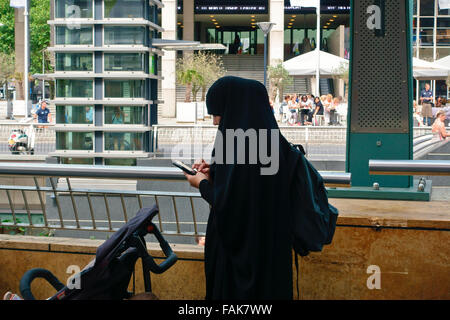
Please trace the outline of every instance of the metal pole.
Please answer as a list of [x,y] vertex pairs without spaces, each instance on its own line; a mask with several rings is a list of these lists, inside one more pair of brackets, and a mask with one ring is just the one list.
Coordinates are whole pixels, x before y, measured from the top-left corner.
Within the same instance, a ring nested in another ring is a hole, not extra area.
[[264,85],[266,88],[266,81],[267,75],[266,77],[267,71],[267,34],[264,34]]
[[321,40],[320,42],[321,37],[320,22],[320,0],[318,0],[316,11],[317,18],[316,37],[316,44],[317,56],[316,77],[316,96],[320,96],[320,48]]
[[[42,100],[45,100],[45,80],[43,76],[42,83]],[[44,76],[45,72],[45,52],[43,49],[42,54],[43,52],[42,67],[42,73]]]
[[29,11],[28,13],[29,5],[28,0],[25,0],[24,15],[24,73],[23,77],[24,81],[24,85],[25,113],[26,118],[29,114],[29,83],[28,79],[29,63],[29,34],[28,30],[29,24],[28,25]]

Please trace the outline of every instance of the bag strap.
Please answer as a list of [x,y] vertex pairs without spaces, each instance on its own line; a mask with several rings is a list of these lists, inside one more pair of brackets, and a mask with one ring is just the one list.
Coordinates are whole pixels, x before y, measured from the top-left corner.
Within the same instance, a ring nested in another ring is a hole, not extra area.
[[299,292],[299,267],[298,258],[298,254],[299,253],[295,252],[295,263],[297,276],[296,278],[297,294],[298,300],[300,299]]

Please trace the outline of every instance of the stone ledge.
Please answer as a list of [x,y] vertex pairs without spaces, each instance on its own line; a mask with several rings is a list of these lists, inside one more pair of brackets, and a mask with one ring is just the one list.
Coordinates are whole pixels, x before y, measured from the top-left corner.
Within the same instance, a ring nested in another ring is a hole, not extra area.
[[364,226],[372,227],[376,226],[385,227],[418,228],[422,228],[443,229],[450,230],[450,212],[448,202],[442,201],[433,201],[429,202],[415,201],[378,200],[356,199],[342,199],[332,198],[329,202],[337,207],[340,213],[337,223],[341,225]]
[[[52,237],[27,236],[21,235],[10,235],[0,234],[0,249],[15,249],[35,251],[35,250],[51,252],[78,253],[83,253],[95,255],[97,249],[105,240],[95,240],[74,238]],[[204,247],[196,245],[178,244],[171,244],[171,248],[175,252],[179,259],[196,260],[203,260]],[[159,245],[155,243],[147,243],[147,247],[152,256],[156,258],[164,257]]]

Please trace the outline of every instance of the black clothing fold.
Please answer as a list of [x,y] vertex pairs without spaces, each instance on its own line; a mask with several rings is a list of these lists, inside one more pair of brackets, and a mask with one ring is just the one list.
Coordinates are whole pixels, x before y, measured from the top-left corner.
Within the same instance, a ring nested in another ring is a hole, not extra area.
[[209,180],[205,179],[201,181],[199,185],[199,190],[202,197],[203,198],[211,205],[212,205],[213,201],[213,190],[212,185],[207,181]]

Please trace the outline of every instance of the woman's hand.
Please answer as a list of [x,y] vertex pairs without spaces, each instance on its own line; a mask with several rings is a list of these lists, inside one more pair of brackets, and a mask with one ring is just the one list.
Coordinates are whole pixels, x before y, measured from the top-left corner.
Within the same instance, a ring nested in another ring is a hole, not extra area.
[[190,175],[186,173],[183,172],[186,178],[192,187],[196,188],[198,189],[201,181],[206,179],[207,180],[208,180],[208,176],[205,174],[199,171],[196,175]]
[[208,181],[210,181],[210,166],[209,164],[204,161],[206,160],[200,159],[202,160],[198,160],[193,164],[192,168],[196,170],[198,171],[196,172],[200,172],[207,176]]

